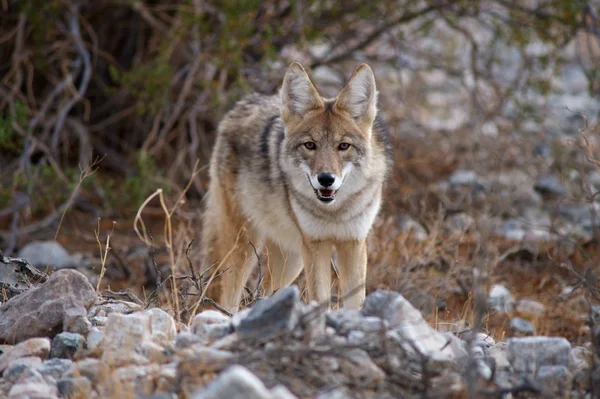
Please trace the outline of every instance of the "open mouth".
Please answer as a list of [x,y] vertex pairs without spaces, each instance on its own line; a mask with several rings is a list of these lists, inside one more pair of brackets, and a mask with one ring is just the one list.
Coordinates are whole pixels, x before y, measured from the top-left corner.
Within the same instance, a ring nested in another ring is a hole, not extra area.
[[318,199],[323,202],[330,202],[334,200],[335,198],[336,191],[335,190],[325,189],[315,189],[315,193],[316,193]]

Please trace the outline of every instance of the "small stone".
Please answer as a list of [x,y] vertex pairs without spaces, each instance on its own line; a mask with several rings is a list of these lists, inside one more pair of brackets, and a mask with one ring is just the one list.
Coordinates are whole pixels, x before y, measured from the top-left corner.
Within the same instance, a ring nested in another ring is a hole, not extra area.
[[62,358],[73,359],[76,353],[82,350],[84,346],[85,342],[85,338],[78,334],[67,332],[63,332],[54,337],[52,341],[52,348],[50,354],[50,358]]
[[469,186],[473,185],[477,183],[477,175],[475,171],[471,170],[461,170],[459,169],[454,171],[454,172],[449,179],[450,184],[455,185],[462,185]]
[[0,357],[0,372],[3,372],[10,363],[16,359],[27,357],[38,357],[45,359],[49,354],[51,346],[49,338],[33,338],[6,349],[5,351]]
[[490,310],[502,313],[509,313],[513,311],[515,299],[509,290],[503,285],[495,284],[497,285],[493,285],[489,292],[488,297],[488,306]]
[[534,186],[535,190],[536,190],[542,194],[558,196],[562,196],[567,195],[568,191],[560,182],[556,176],[552,175],[547,175],[539,178]]
[[68,329],[77,325],[81,317],[85,318],[88,309],[96,300],[95,290],[84,275],[73,269],[63,269],[52,274],[46,282],[10,299],[0,307],[0,343],[4,342],[11,343],[20,342],[33,337],[52,336],[64,328]]
[[38,371],[44,376],[50,376],[57,380],[61,378],[63,374],[70,370],[73,364],[72,360],[68,359],[63,359],[56,358],[50,359],[44,361]]
[[171,343],[174,341],[177,331],[175,321],[172,316],[161,309],[157,308],[152,308],[138,314],[148,316],[150,320],[151,332],[151,338],[155,343],[163,346]]
[[481,347],[485,350],[487,350],[493,347],[496,343],[493,338],[489,335],[484,333],[477,333],[474,340],[474,344],[475,344]]
[[93,352],[97,351],[102,349],[102,345],[104,340],[104,332],[96,327],[93,327],[87,336],[86,345],[87,349]]
[[509,323],[509,329],[513,331],[513,333],[529,336],[534,335],[535,331],[534,326],[528,321],[519,317],[512,317]]
[[426,229],[417,221],[407,215],[402,215],[397,218],[397,223],[398,227],[402,233],[413,239],[417,241],[424,241],[428,238],[428,234]]
[[440,361],[454,360],[454,353],[447,343],[447,339],[428,325],[419,311],[412,306],[403,296],[395,292],[382,290],[378,290],[368,295],[360,312],[364,316],[372,316],[382,318],[389,323],[391,330],[387,331],[386,337],[390,338],[410,352],[418,351],[423,354],[430,356],[433,360]]
[[559,398],[568,398],[572,388],[572,376],[566,366],[541,366],[537,371],[535,381],[541,386],[543,391],[542,395],[546,397]]
[[354,348],[345,351],[343,356],[338,359],[340,370],[345,375],[352,381],[356,381],[362,386],[376,386],[377,384],[385,379],[385,374],[370,358],[366,351],[358,348]]
[[73,378],[64,378],[57,381],[58,390],[61,396],[65,397],[88,398],[92,389],[92,385],[90,380],[84,377],[75,377]]
[[300,292],[297,286],[293,285],[284,288],[280,290],[272,296],[268,298],[255,303],[246,317],[240,321],[237,331],[239,338],[245,341],[267,341],[292,331],[297,324],[299,319],[301,309],[300,302]]
[[38,242],[32,242],[24,246],[19,252],[18,256],[25,259],[33,265],[33,266],[45,269],[47,265],[51,269],[61,269],[74,267],[80,261],[80,257],[74,256],[73,258],[58,242],[52,241],[40,241]]
[[526,299],[522,299],[517,302],[516,307],[517,312],[523,315],[535,317],[542,317],[545,313],[545,306],[539,302],[532,300]]
[[87,358],[73,363],[71,368],[63,374],[63,377],[78,377],[83,376],[94,382],[95,384],[101,381],[105,381],[110,374],[110,369],[108,365],[99,359],[91,358]]
[[13,385],[9,392],[9,399],[33,398],[38,399],[56,399],[58,392],[56,387],[49,385],[44,382],[32,382],[26,381],[26,382],[18,384]]
[[25,358],[16,359],[10,363],[3,373],[2,376],[5,380],[12,384],[19,383],[31,377],[42,375],[37,370],[41,367],[42,363],[41,359],[37,357],[23,357]]
[[175,340],[175,344],[176,348],[181,349],[185,349],[202,342],[202,340],[196,335],[192,333],[188,332],[181,332],[176,336]]
[[150,318],[145,315],[135,314],[125,315],[118,313],[112,313],[108,316],[108,320],[104,332],[104,351],[101,359],[108,364],[116,367],[128,364],[144,364],[148,363],[148,359],[141,353],[141,345],[150,341],[151,333]]
[[559,337],[554,337],[534,336],[536,337],[510,338],[507,341],[507,356],[509,361],[517,372],[530,373],[538,369],[543,366],[561,366],[568,367],[571,348],[571,344],[565,338]]
[[235,365],[230,367],[217,377],[218,378],[206,387],[191,394],[192,399],[219,399],[223,398],[232,399],[272,399],[272,395],[260,379],[244,367],[239,365]]
[[206,310],[196,315],[192,322],[192,332],[196,335],[204,342],[211,343],[226,336],[227,335],[233,332],[233,327],[230,316],[228,317],[219,312],[212,310]]

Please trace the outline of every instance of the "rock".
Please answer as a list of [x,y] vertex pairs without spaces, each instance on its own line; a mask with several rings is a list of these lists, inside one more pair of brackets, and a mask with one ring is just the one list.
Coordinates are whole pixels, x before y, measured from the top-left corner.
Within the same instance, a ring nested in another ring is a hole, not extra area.
[[528,321],[519,317],[514,317],[510,319],[509,328],[514,334],[530,336],[535,334],[535,329],[533,325]]
[[44,359],[48,356],[51,347],[49,338],[32,338],[7,349],[0,357],[0,373],[4,371],[13,360],[25,357],[38,357]]
[[108,365],[100,359],[90,358],[86,358],[72,364],[72,367],[63,374],[63,377],[78,377],[82,376],[87,378],[95,384],[101,381],[106,381],[106,380],[110,374],[110,369]]
[[104,340],[104,332],[96,327],[93,327],[87,336],[86,348],[91,351],[94,352],[98,351],[102,349],[102,344]]
[[542,388],[542,395],[545,397],[560,398],[568,398],[572,388],[572,376],[566,366],[541,366],[537,371],[535,378],[535,380]]
[[116,300],[109,300],[99,304],[95,305],[89,310],[88,317],[91,320],[95,318],[102,317],[107,317],[110,313],[130,314],[136,312],[142,311],[143,307],[136,303],[124,301]]
[[545,313],[545,306],[539,302],[532,300],[526,299],[522,299],[518,301],[517,300],[516,309],[517,312],[523,315],[535,317],[542,317]]
[[513,219],[509,219],[504,221],[501,226],[495,229],[495,234],[508,240],[513,241],[523,241],[525,238],[527,232],[520,220]]
[[424,241],[428,238],[428,234],[426,229],[417,221],[407,215],[402,215],[397,218],[397,223],[398,227],[402,233],[417,241]]
[[57,381],[58,390],[61,396],[65,397],[88,398],[92,389],[92,385],[90,380],[84,377],[75,377],[73,378],[64,378]]
[[495,346],[497,344],[496,343],[492,337],[487,334],[483,333],[477,333],[476,335],[473,343],[478,346],[479,346],[486,351]]
[[297,397],[283,385],[280,384],[275,386],[271,389],[271,397],[274,399],[297,399]]
[[477,175],[475,171],[471,170],[463,170],[457,169],[459,170],[455,170],[449,179],[449,183],[452,185],[462,185],[469,186],[477,184]]
[[569,363],[569,356],[571,349],[571,344],[564,338],[560,337],[556,337],[534,336],[536,337],[510,338],[507,341],[507,356],[509,361],[516,371],[524,373],[531,373],[543,366],[561,366],[568,367]]
[[451,215],[447,218],[444,223],[444,227],[447,232],[451,234],[464,234],[476,224],[473,217],[463,212],[462,212]]
[[593,355],[590,351],[583,347],[573,347],[569,356],[569,370],[573,378],[575,386],[581,389],[587,389],[590,385],[591,370]]
[[373,387],[385,379],[385,374],[370,358],[366,351],[357,348],[345,350],[343,355],[338,358],[340,371],[351,380],[356,382],[362,386],[369,386]]
[[495,369],[506,370],[511,368],[511,364],[508,359],[508,346],[506,342],[500,342],[488,349],[487,354],[490,358],[494,359],[494,362],[497,368]]
[[64,329],[68,331],[72,328],[77,328],[80,318],[85,318],[88,309],[94,302],[96,298],[95,290],[84,275],[74,270],[66,269],[58,271],[51,275],[47,281],[19,295],[12,298],[0,307],[0,342],[13,343],[19,342],[35,337],[53,336]]
[[454,360],[454,353],[447,343],[447,339],[440,333],[431,328],[423,318],[420,312],[413,307],[406,299],[396,292],[381,290],[377,290],[369,295],[365,300],[360,313],[364,316],[374,316],[384,319],[389,323],[391,330],[386,333],[387,337],[391,339],[411,353],[416,350],[436,361],[443,361]]
[[180,359],[179,366],[184,375],[193,374],[197,373],[198,371],[205,372],[221,371],[235,361],[233,353],[227,351],[215,349],[201,345],[197,345],[183,351],[179,354]]
[[177,377],[177,370],[174,364],[159,365],[155,364],[147,365],[131,365],[115,369],[111,374],[110,380],[116,385],[121,392],[126,392],[169,391],[173,391],[173,386]]
[[175,340],[175,344],[176,348],[181,349],[185,349],[202,342],[201,338],[193,333],[185,332],[181,332],[176,336]]
[[496,284],[492,286],[489,292],[488,297],[488,308],[492,311],[503,313],[509,313],[513,311],[515,300],[513,296],[509,290],[503,285]]
[[235,331],[236,330],[237,330],[242,319],[243,320],[250,313],[251,309],[249,308],[245,308],[234,314],[233,315],[231,319],[232,325]]
[[567,194],[568,190],[563,186],[555,175],[547,175],[539,178],[534,185],[534,189],[541,193],[541,194],[557,196],[563,196]]
[[78,334],[68,332],[64,332],[55,336],[52,342],[52,346],[50,354],[50,358],[60,358],[73,359],[76,353],[82,350],[84,346],[85,342],[85,338]]
[[38,371],[44,376],[50,376],[56,380],[60,379],[63,375],[65,373],[71,369],[73,364],[72,360],[66,359],[53,358],[44,361]]
[[160,345],[164,345],[172,343],[174,340],[177,332],[175,320],[167,313],[161,309],[157,308],[152,308],[138,314],[141,315],[148,316],[150,320],[151,334],[152,341]]
[[112,313],[108,316],[108,320],[104,332],[104,350],[101,359],[109,365],[117,367],[127,364],[144,364],[148,363],[148,359],[142,354],[142,345],[150,341],[151,333],[151,328],[149,316],[138,314],[125,315],[118,313]]
[[13,385],[9,392],[9,399],[33,398],[38,399],[56,399],[58,394],[58,390],[55,386],[51,386],[44,382],[34,382],[26,381],[26,382],[18,384]]
[[211,310],[205,310],[195,316],[192,322],[192,332],[204,342],[209,343],[209,344],[233,332],[233,326],[231,320],[231,318],[217,311]]
[[42,377],[38,370],[42,364],[41,358],[35,357],[25,357],[23,358],[15,359],[9,364],[2,374],[2,378],[12,384],[23,382],[23,381],[32,377],[38,376]]
[[223,398],[234,399],[273,399],[273,396],[260,379],[244,367],[239,365],[235,365],[230,367],[217,377],[217,379],[210,384],[204,389],[197,391],[192,395],[192,399],[219,399]]
[[301,309],[300,298],[300,292],[297,286],[294,285],[283,288],[269,298],[260,301],[254,304],[246,317],[241,320],[237,329],[237,333],[240,339],[246,341],[267,341],[292,331],[297,324],[299,319]]
[[34,266],[45,269],[46,267],[59,269],[75,267],[81,260],[81,256],[72,256],[58,243],[54,241],[39,241],[29,243],[26,245],[19,251],[18,256],[25,259]]

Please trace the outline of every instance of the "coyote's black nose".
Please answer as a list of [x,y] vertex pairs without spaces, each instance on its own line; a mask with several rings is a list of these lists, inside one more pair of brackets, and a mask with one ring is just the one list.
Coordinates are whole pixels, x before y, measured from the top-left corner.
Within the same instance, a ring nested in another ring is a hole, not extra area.
[[333,174],[329,173],[319,173],[317,177],[318,182],[324,187],[329,187],[333,184],[335,180],[335,176]]

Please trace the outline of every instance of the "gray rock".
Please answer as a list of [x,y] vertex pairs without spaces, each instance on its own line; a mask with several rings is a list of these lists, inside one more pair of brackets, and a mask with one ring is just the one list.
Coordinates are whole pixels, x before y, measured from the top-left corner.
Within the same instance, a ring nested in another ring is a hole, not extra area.
[[427,230],[417,221],[407,215],[402,215],[397,218],[397,223],[398,227],[402,233],[417,241],[423,241],[427,239],[428,235]]
[[18,256],[27,260],[34,266],[42,268],[49,266],[51,268],[59,269],[75,267],[81,260],[81,256],[71,256],[59,243],[52,241],[39,241],[37,242],[32,242],[26,245],[19,251]]
[[474,344],[479,346],[486,351],[495,346],[497,344],[496,343],[492,337],[487,334],[483,333],[477,333],[474,340]]
[[33,398],[38,399],[56,399],[58,395],[58,391],[56,387],[48,384],[45,382],[37,382],[25,381],[25,382],[13,385],[9,392],[9,399]]
[[535,333],[535,329],[533,325],[528,321],[519,317],[512,317],[509,323],[509,329],[515,333],[530,336]]
[[500,342],[495,345],[487,350],[488,356],[493,359],[497,370],[507,370],[511,368],[511,364],[508,359],[508,346],[506,342]]
[[489,292],[488,297],[488,308],[492,311],[503,313],[509,313],[513,311],[515,300],[513,296],[510,291],[503,285],[496,284],[492,286]]
[[247,316],[241,320],[236,332],[241,339],[247,341],[267,341],[292,331],[298,322],[300,314],[302,308],[300,302],[300,293],[298,287],[294,285],[282,289],[269,298],[258,302],[253,306]]
[[118,313],[112,313],[108,316],[108,320],[104,332],[104,350],[102,356],[102,360],[109,365],[118,367],[127,364],[146,364],[150,361],[143,355],[143,345],[151,341],[151,330],[150,319],[147,315],[137,314],[126,315]]
[[572,376],[566,366],[541,366],[537,371],[535,378],[535,380],[543,389],[542,395],[546,397],[559,398],[568,398],[572,388]]
[[56,272],[45,282],[9,300],[0,307],[0,342],[13,343],[20,342],[33,337],[52,336],[64,329],[68,331],[78,325],[80,318],[86,318],[87,309],[96,301],[96,292],[84,275],[74,270],[66,269]]
[[116,300],[108,300],[96,305],[92,306],[89,311],[88,316],[91,320],[97,317],[107,317],[110,313],[130,314],[136,312],[142,311],[143,307],[136,303],[124,301]]
[[99,359],[93,358],[87,358],[73,363],[70,369],[65,372],[62,377],[77,377],[84,376],[96,384],[101,381],[106,381],[110,374],[110,368],[108,364]]
[[542,317],[545,313],[545,306],[541,303],[533,300],[527,299],[522,299],[517,302],[516,306],[516,310],[519,314],[535,317]]
[[200,338],[203,342],[210,343],[222,338],[233,332],[233,326],[230,317],[226,316],[219,312],[212,310],[206,310],[196,315],[192,322],[192,330],[194,334]]
[[569,362],[569,370],[573,378],[575,387],[584,390],[590,386],[591,370],[593,355],[590,351],[583,347],[575,347],[570,351]]
[[57,381],[58,390],[61,396],[66,397],[81,397],[88,398],[92,389],[92,385],[90,380],[84,377],[76,377],[72,378],[64,378]]
[[523,224],[520,220],[514,219],[509,219],[504,221],[501,226],[495,229],[495,234],[508,240],[515,241],[523,241],[525,238],[527,232]]
[[44,361],[38,371],[44,376],[50,376],[57,380],[61,378],[63,374],[70,370],[73,364],[72,360],[68,359],[63,359],[56,358],[50,359]]
[[10,363],[3,373],[2,376],[5,380],[12,384],[19,383],[29,378],[42,375],[38,371],[42,364],[41,358],[36,357],[23,357],[25,358],[16,359]]
[[64,332],[55,336],[52,342],[52,346],[50,354],[50,358],[54,358],[73,359],[76,353],[82,350],[85,344],[85,338],[78,334],[68,332]]
[[452,348],[448,345],[448,339],[428,325],[419,311],[412,306],[403,296],[395,292],[382,290],[377,290],[369,295],[365,300],[360,313],[364,316],[372,316],[382,318],[389,323],[391,329],[385,335],[412,353],[416,350],[430,357],[436,361],[448,361],[456,359]]
[[243,366],[235,365],[225,370],[221,375],[204,389],[197,391],[192,395],[192,399],[219,399],[223,398],[234,399],[273,399],[273,395],[265,386],[261,380]]
[[471,170],[463,170],[457,169],[459,170],[455,170],[449,179],[450,184],[455,185],[464,185],[469,186],[473,185],[477,183],[477,175],[475,171]]
[[0,372],[3,372],[14,360],[26,357],[37,357],[45,359],[48,355],[51,347],[49,338],[33,338],[20,343],[12,347],[7,348],[4,353],[0,357]]
[[362,386],[376,386],[377,384],[385,379],[385,374],[371,359],[366,351],[358,348],[344,350],[344,355],[338,358],[340,371],[351,380],[356,382]]
[[571,344],[564,338],[560,337],[556,337],[534,336],[536,337],[511,338],[507,340],[507,356],[509,361],[516,371],[524,373],[531,373],[543,366],[561,366],[568,367],[569,363],[569,356],[571,349]]
[[176,348],[181,349],[185,349],[190,347],[196,344],[203,343],[200,337],[192,333],[186,332],[181,332],[176,336],[175,340],[175,344]]
[[568,191],[560,182],[558,178],[554,175],[547,175],[539,178],[534,185],[534,189],[542,194],[558,196],[562,196],[567,195]]

